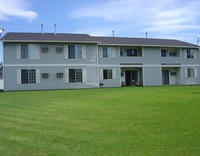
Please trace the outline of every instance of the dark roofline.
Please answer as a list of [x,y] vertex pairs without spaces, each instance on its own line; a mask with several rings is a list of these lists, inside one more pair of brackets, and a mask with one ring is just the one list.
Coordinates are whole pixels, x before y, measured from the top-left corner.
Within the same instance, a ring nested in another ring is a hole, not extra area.
[[51,33],[40,33],[12,32],[8,32],[2,37],[1,41],[4,42],[31,42],[60,43],[95,43],[101,45],[113,45],[117,46],[122,45],[133,46],[144,46],[171,47],[183,47],[196,48],[200,48],[197,45],[177,40],[173,39],[166,39],[146,38],[141,38],[121,37],[111,37],[95,36],[91,36],[87,34],[64,33],[55,33],[57,34]]

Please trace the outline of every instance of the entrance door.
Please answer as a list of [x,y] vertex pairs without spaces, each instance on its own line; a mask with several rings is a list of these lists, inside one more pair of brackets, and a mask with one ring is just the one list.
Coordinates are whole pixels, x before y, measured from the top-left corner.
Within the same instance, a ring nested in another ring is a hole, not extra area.
[[135,82],[139,80],[137,80],[138,78],[138,71],[136,70],[126,70],[125,72],[126,86],[136,85],[135,84]]
[[163,84],[166,84],[164,85],[169,84],[169,70],[163,70],[162,72],[162,76]]

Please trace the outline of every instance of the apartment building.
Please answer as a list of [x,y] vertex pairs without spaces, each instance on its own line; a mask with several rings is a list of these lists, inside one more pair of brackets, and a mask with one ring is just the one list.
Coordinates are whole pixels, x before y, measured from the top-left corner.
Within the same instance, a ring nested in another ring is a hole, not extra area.
[[4,91],[25,90],[67,89],[84,88],[113,87],[130,86],[149,86],[172,85],[191,85],[200,84],[200,60],[199,47],[196,45],[177,40],[165,39],[138,38],[116,37],[99,37],[86,34],[36,33],[7,33],[2,37],[3,47],[4,77]]

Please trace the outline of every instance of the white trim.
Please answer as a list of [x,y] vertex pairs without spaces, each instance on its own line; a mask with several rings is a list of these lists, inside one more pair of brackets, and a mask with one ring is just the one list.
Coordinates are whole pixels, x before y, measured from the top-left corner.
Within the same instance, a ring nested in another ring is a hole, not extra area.
[[27,66],[26,67],[28,66],[29,68],[29,66],[34,67],[42,66],[47,67],[62,66],[66,67],[67,66],[73,66],[71,67],[76,66],[83,66],[84,67],[91,66],[95,67],[97,65],[95,64],[6,64],[3,66],[12,67],[16,67],[14,66],[18,67],[16,66],[21,67]]
[[[192,64],[176,65],[166,65],[154,64],[138,65],[120,65],[116,64],[112,65],[108,64],[107,65],[103,64],[105,65],[98,65],[99,67],[200,67],[200,64]],[[98,66],[96,65],[98,64],[5,64],[3,65],[9,67],[20,66],[18,67],[23,66],[34,66],[32,67],[37,66],[35,67],[42,66],[84,66],[82,67],[89,66]]]

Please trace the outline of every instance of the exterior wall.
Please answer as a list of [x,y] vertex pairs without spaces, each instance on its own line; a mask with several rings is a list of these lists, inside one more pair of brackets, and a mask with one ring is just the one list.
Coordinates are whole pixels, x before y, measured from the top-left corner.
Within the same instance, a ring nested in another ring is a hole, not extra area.
[[118,67],[106,66],[108,67],[100,67],[99,70],[100,73],[100,70],[104,69],[108,69],[115,70],[115,75],[113,72],[113,78],[111,79],[106,79],[100,78],[99,83],[102,85],[99,87],[120,87],[121,85],[121,79],[120,81],[121,77],[120,68]]
[[162,85],[162,78],[161,67],[157,66],[147,66],[143,68],[143,85],[146,86],[157,86]]
[[[98,44],[84,44],[86,47],[86,59],[66,59],[65,52],[56,52],[56,47],[60,47],[64,48],[67,44],[39,43],[30,43],[33,44],[37,44],[39,48],[39,59],[17,59],[17,43],[4,43],[4,91],[19,90],[34,90],[57,89],[91,88],[98,87],[101,83],[100,87],[120,87],[122,82],[121,73],[121,68],[140,68],[141,72],[142,82],[143,86],[157,86],[162,85],[162,68],[167,68],[171,69],[178,68],[177,75],[177,84],[187,85],[194,84],[200,84],[200,55],[198,49],[192,49],[195,54],[195,58],[186,58],[186,48],[174,48],[178,55],[177,57],[161,57],[161,49],[164,47],[139,47],[142,51],[142,56],[132,57],[134,56],[120,56],[120,50],[127,47],[125,46],[113,46],[113,56],[109,58],[105,58],[101,57],[100,51],[101,44],[98,48]],[[39,84],[17,84],[17,69],[39,69]],[[66,69],[73,69],[75,68],[86,69],[87,73],[86,78],[86,82],[80,83],[70,83],[66,82]],[[112,79],[103,79],[100,74],[102,69],[111,69],[115,71],[114,75]],[[195,77],[188,78],[186,74],[187,68],[195,68]],[[63,78],[57,78],[55,74],[60,72],[64,74]],[[49,78],[42,78],[41,73],[49,73]],[[41,49],[43,47],[48,47],[48,52],[42,52]],[[170,77],[170,84],[174,84],[175,80],[173,78],[175,77]]]
[[[44,47],[48,47],[48,52],[45,53],[40,51],[39,54],[39,59],[17,59],[17,54],[16,43],[4,43],[4,67],[5,71],[4,80],[4,91],[19,90],[34,90],[57,89],[63,89],[86,88],[91,88],[98,87],[97,66],[96,62],[97,62],[97,44],[86,44],[86,59],[65,59],[64,51],[57,53],[56,51],[56,47],[61,47],[65,45],[51,44],[39,44],[40,48],[44,46]],[[39,78],[39,84],[17,84],[17,70],[21,69],[38,69],[40,73]],[[65,70],[68,69],[75,69],[73,68],[80,69],[86,69],[87,73],[86,78],[86,82],[80,83],[69,83],[65,82],[66,73]],[[64,74],[63,78],[57,78],[55,74],[60,72]],[[49,73],[49,78],[42,78],[42,73]]]

